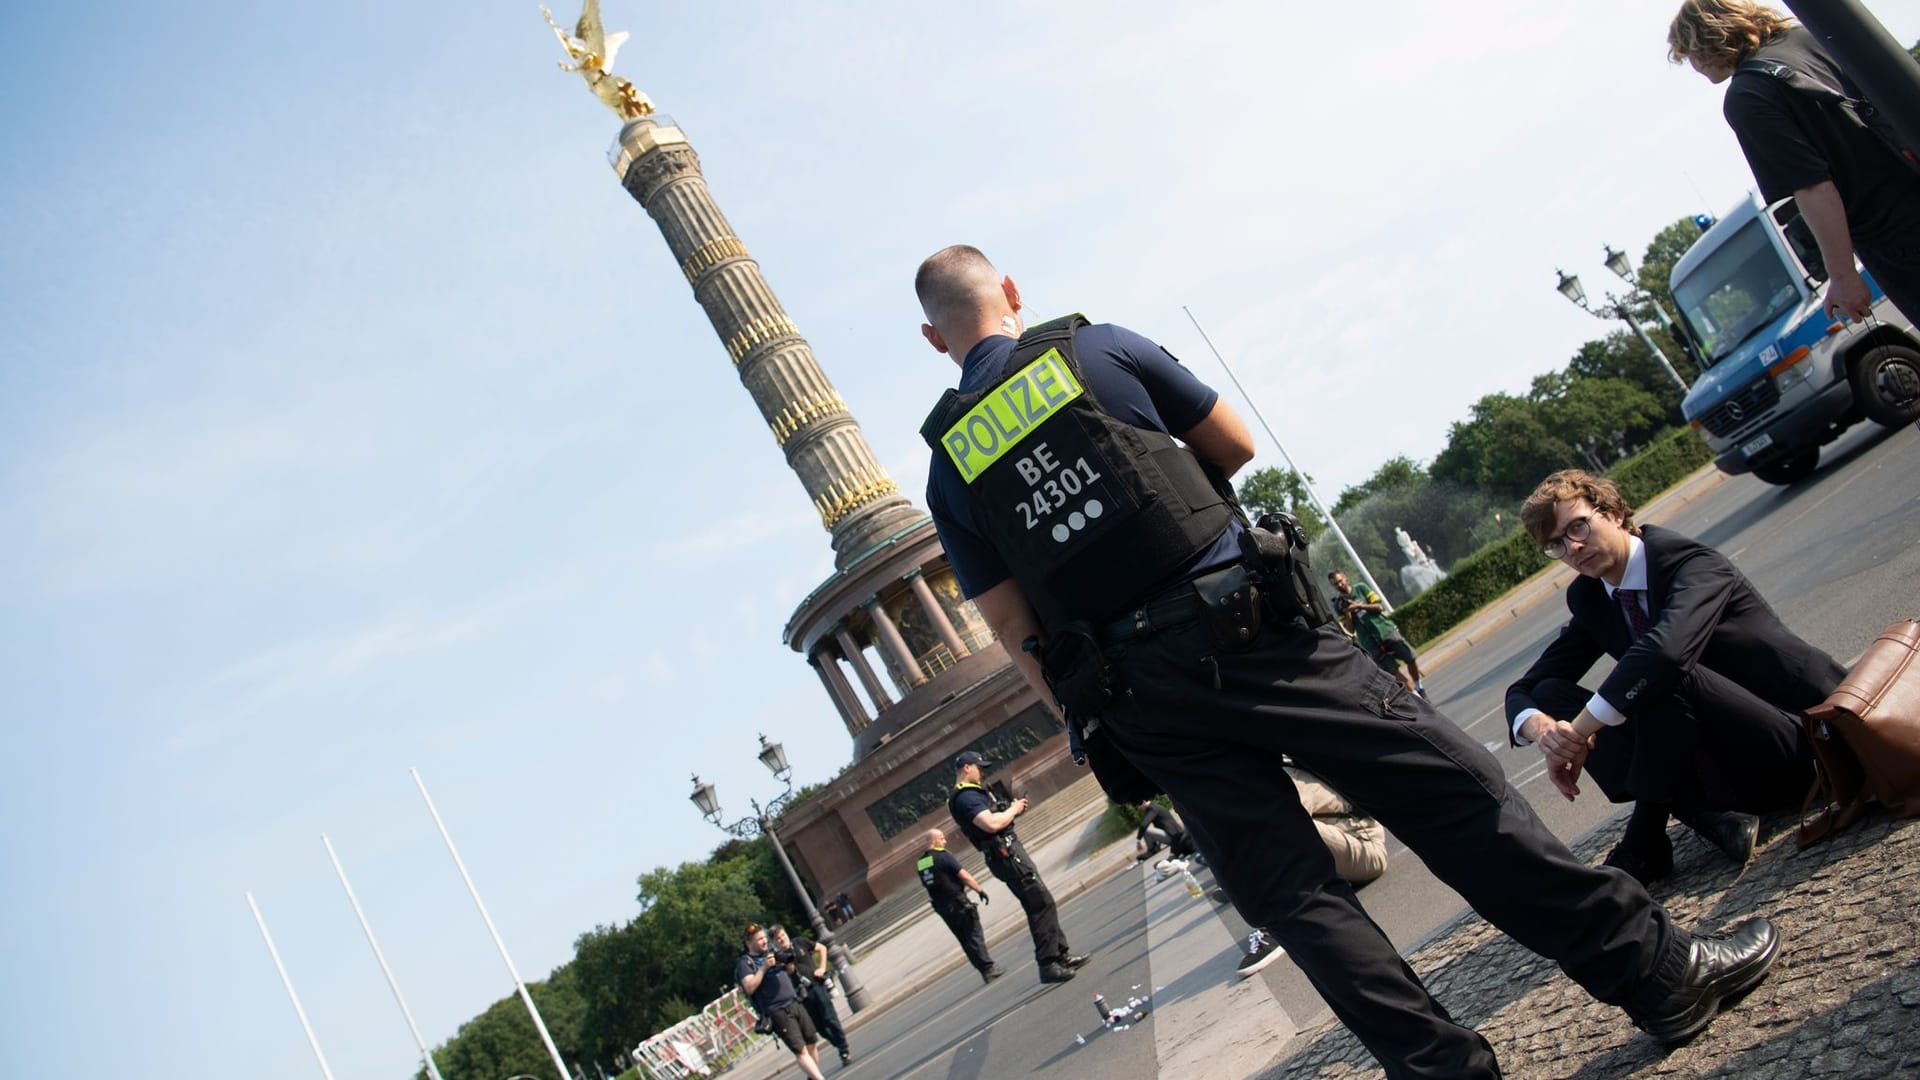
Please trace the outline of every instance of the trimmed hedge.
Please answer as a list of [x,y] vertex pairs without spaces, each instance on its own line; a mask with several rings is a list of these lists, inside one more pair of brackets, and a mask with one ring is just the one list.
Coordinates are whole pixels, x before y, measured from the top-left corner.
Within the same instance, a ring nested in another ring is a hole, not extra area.
[[[1501,539],[1489,543],[1455,565],[1446,578],[1411,601],[1396,608],[1392,616],[1405,638],[1421,647],[1496,600],[1549,564],[1523,530],[1517,527]],[[1679,428],[1657,437],[1639,453],[1616,464],[1608,473],[1630,505],[1641,506],[1712,460],[1712,452],[1691,428]]]

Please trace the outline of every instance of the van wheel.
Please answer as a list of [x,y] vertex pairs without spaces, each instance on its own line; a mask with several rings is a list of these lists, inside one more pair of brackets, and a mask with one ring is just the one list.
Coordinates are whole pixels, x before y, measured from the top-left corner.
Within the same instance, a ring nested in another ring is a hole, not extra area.
[[1802,450],[1792,455],[1754,468],[1753,475],[1764,482],[1777,485],[1792,485],[1812,475],[1819,461],[1819,449],[1814,447]]
[[1856,404],[1869,419],[1888,427],[1901,426],[1920,419],[1920,354],[1905,346],[1888,344],[1875,347],[1864,354],[1851,370],[1849,379]]

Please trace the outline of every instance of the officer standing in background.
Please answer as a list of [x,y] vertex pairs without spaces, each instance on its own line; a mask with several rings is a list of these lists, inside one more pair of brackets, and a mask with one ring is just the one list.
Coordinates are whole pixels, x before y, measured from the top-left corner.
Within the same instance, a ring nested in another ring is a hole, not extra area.
[[1578,862],[1509,785],[1489,751],[1364,657],[1309,599],[1318,593],[1281,536],[1245,527],[1225,478],[1252,458],[1251,439],[1235,412],[1159,346],[1131,331],[1071,317],[1026,330],[1018,288],[973,247],[951,246],[926,259],[914,278],[929,344],[961,365],[960,377],[921,429],[932,450],[927,502],[959,582],[1042,699],[1059,702],[1109,794],[1131,801],[1159,789],[1179,805],[1217,877],[1251,924],[1268,928],[1391,1077],[1497,1077],[1497,1062],[1485,1038],[1449,1018],[1342,881],[1281,765],[1289,755],[1385,824],[1477,911],[1665,1043],[1683,1043],[1705,1028],[1726,1000],[1757,986],[1778,953],[1778,934],[1761,918],[1714,939],[1682,931],[1630,875]]
[[989,956],[979,915],[974,904],[966,899],[966,890],[976,893],[983,904],[988,901],[985,890],[946,848],[944,831],[934,828],[927,833],[927,849],[917,861],[916,868],[921,882],[926,888],[931,905],[947,925],[961,946],[969,962],[981,975],[984,982],[990,982],[1004,974]]
[[1019,900],[1026,914],[1042,983],[1068,982],[1088,957],[1072,954],[1058,920],[1054,899],[1015,833],[1014,820],[1028,809],[1029,800],[1023,797],[998,810],[981,781],[985,759],[975,751],[966,751],[955,758],[958,783],[949,800],[949,810],[962,832],[986,858],[987,867]]

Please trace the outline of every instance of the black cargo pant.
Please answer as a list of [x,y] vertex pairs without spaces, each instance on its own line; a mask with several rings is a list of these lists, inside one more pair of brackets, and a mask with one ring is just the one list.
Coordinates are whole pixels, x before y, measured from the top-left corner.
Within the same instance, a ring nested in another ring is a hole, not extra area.
[[993,963],[988,953],[982,926],[976,906],[962,896],[933,902],[934,910],[939,914],[963,949],[968,961],[975,969],[983,974],[992,969]]
[[996,879],[1004,883],[1019,901],[1025,911],[1034,945],[1036,963],[1041,967],[1060,962],[1070,955],[1069,947],[1059,923],[1055,902],[1019,840],[1015,839],[1007,843],[1012,859],[1002,857],[995,851],[985,852],[987,866]]
[[1280,763],[1287,754],[1383,823],[1487,920],[1531,950],[1557,961],[1568,975],[1602,1002],[1656,1008],[1684,969],[1690,939],[1629,875],[1577,861],[1508,784],[1489,751],[1379,668],[1332,626],[1310,631],[1301,621],[1264,624],[1251,642],[1233,651],[1217,647],[1207,626],[1196,618],[1107,645],[1121,692],[1101,722],[1118,750],[1172,797],[1243,918],[1273,934],[1331,1007],[1393,1077],[1497,1077],[1493,1050],[1479,1034],[1456,1023],[1433,998],[1341,878]]
[[820,1035],[839,1051],[843,1053],[848,1052],[848,1043],[832,1001],[831,988],[823,982],[812,982],[800,995],[802,1005]]

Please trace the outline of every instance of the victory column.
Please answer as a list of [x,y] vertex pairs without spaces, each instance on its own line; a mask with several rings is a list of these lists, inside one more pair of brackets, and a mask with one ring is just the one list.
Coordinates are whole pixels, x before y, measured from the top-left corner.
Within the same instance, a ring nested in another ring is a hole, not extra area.
[[863,906],[914,878],[909,847],[934,814],[943,816],[953,754],[964,748],[989,750],[1005,775],[1039,799],[1080,777],[1066,756],[1063,728],[1018,676],[974,607],[963,598],[929,519],[898,491],[805,341],[716,204],[685,133],[641,92],[610,69],[627,33],[605,33],[596,0],[589,0],[571,34],[543,13],[568,56],[561,69],[580,75],[593,93],[624,122],[609,159],[623,186],[655,221],[745,386],[831,537],[836,572],[801,603],[786,628],[786,641],[808,658],[854,741],[854,763],[823,792],[795,807],[783,836],[798,851],[823,895],[850,894]]

